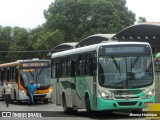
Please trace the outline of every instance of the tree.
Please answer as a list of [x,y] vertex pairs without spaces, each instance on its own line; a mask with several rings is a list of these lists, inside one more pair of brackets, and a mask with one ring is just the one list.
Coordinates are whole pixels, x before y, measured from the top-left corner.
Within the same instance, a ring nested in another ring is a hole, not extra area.
[[137,23],[141,23],[146,22],[146,18],[144,17],[138,17],[138,19]]
[[12,37],[11,32],[12,34],[12,28],[9,26],[4,27],[0,26],[0,52],[1,50],[0,59],[1,60],[0,63],[2,63],[8,61],[7,54],[9,53],[3,52],[1,51],[8,51],[11,43],[12,41]]
[[[27,29],[18,27],[14,27],[12,31],[12,42],[11,42],[9,50],[12,51],[24,51],[31,50],[33,49],[30,42],[32,41],[30,41],[31,37],[30,39],[30,34]],[[21,54],[17,52],[18,53],[14,53],[7,55],[9,56],[11,60],[24,59],[28,59],[28,54],[21,53]]]
[[134,24],[135,20],[135,15],[132,11],[128,11],[128,8],[124,5],[126,5],[126,0],[66,0],[55,0],[55,2],[50,4],[49,9],[44,11],[44,15],[46,20],[45,27],[47,30],[52,31],[58,30],[63,33],[64,33],[64,38],[65,42],[74,41],[78,41],[82,39],[87,36],[98,33],[114,33],[118,32],[122,29],[131,25]]
[[38,26],[38,27],[32,30],[31,31],[31,38],[32,38],[31,42],[32,46],[35,50],[38,50],[47,49],[40,46],[43,44],[41,44],[44,40],[44,36],[46,33],[47,32],[43,26]]
[[34,48],[38,50],[49,50],[58,45],[64,42],[64,38],[63,40],[64,37],[62,33],[58,30],[51,32],[46,32],[41,39],[38,38],[35,44]]
[[[35,29],[31,31],[32,41],[32,45],[35,50],[49,50],[60,44],[64,42],[64,37],[63,33],[62,33],[58,30],[52,31],[48,31],[42,26],[40,26]],[[40,52],[38,55],[39,58],[47,58],[45,57],[47,54],[46,52],[41,54]]]

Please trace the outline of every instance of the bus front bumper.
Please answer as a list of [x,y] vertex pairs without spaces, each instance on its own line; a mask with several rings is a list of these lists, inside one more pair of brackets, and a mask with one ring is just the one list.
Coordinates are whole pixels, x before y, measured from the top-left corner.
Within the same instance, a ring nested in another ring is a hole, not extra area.
[[138,99],[122,100],[106,100],[102,98],[99,97],[98,100],[98,108],[99,112],[101,110],[111,110],[126,109],[130,110],[135,109],[142,109],[147,107],[147,104],[154,103],[155,101],[155,96],[150,97],[152,98],[146,99]]

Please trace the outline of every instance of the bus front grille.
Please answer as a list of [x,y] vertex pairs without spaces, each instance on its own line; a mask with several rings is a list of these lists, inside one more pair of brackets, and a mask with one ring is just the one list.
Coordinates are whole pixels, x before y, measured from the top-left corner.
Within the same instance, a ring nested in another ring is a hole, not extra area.
[[[131,96],[130,99],[138,99],[140,97],[136,96]],[[115,97],[115,99],[126,99],[126,97],[125,97],[119,96],[121,97]]]
[[46,94],[42,94],[44,95],[34,95],[34,99],[41,99],[46,97]]
[[121,106],[133,106],[137,104],[137,102],[119,102],[117,103]]

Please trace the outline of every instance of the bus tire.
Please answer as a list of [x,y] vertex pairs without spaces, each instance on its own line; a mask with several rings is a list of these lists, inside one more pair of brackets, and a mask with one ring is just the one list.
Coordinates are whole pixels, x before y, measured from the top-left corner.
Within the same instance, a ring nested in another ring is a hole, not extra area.
[[19,105],[23,103],[22,102],[21,100],[17,100],[17,104]]
[[70,109],[71,108],[67,107],[66,103],[66,99],[64,93],[62,97],[63,107],[64,113],[67,114],[69,113]]
[[131,111],[133,112],[131,113],[135,113],[134,114],[142,112],[142,109],[136,109]]
[[48,104],[48,99],[43,99],[44,104]]
[[91,109],[89,97],[87,97],[85,103],[87,112],[91,112]]

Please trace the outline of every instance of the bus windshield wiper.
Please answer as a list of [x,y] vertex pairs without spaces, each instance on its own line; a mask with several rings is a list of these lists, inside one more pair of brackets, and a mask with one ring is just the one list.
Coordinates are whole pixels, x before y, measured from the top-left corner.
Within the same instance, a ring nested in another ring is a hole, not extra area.
[[[118,70],[119,72],[120,73],[121,73],[120,68],[120,63],[119,66],[114,57],[111,57],[114,64]],[[121,75],[122,74],[120,74],[120,75]]]
[[115,66],[116,66],[117,69],[119,69],[119,66],[116,61],[114,57],[111,57],[113,61]]
[[38,77],[40,75],[44,68],[42,68],[38,74]]
[[140,56],[136,57],[134,61],[133,60],[133,64],[131,61],[131,68],[133,68],[137,62],[139,58],[139,57]]
[[34,78],[34,76],[31,70],[29,69],[28,69],[33,78]]

